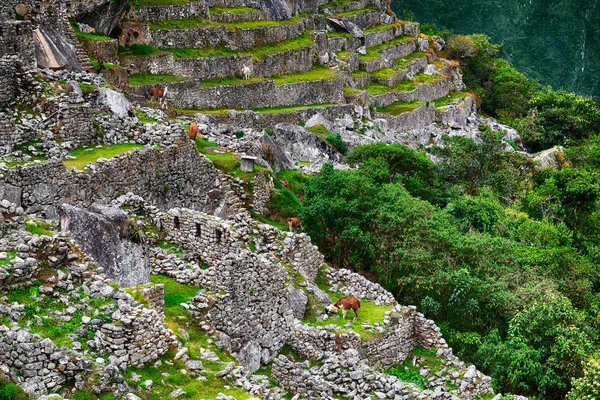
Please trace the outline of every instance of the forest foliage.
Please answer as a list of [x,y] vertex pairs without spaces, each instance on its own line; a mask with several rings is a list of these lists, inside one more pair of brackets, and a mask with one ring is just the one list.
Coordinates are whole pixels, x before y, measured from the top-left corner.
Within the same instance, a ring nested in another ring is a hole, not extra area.
[[294,179],[289,180],[290,192],[303,200],[294,209],[301,215],[303,227],[333,265],[355,270],[374,278],[392,292],[401,304],[415,304],[441,327],[448,342],[462,359],[473,364],[491,376],[496,390],[529,396],[533,399],[596,398],[600,340],[600,207],[600,162],[599,109],[591,99],[539,86],[498,57],[501,49],[481,36],[447,38],[447,55],[461,61],[468,88],[480,98],[482,111],[518,128],[529,150],[545,149],[555,145],[565,146],[559,155],[561,168],[541,170],[523,152],[505,152],[506,142],[487,126],[481,126],[481,144],[463,137],[445,137],[442,145],[416,151],[399,144],[378,143],[352,148],[345,160],[356,169],[337,171],[327,163],[318,175],[302,182],[301,189],[294,190]]

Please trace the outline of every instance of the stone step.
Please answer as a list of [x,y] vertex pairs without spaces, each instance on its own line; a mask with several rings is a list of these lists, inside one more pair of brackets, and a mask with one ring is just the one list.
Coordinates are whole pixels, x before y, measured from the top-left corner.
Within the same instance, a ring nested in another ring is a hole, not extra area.
[[85,51],[82,44],[77,37],[66,14],[64,11],[62,15],[63,19],[63,31],[70,43],[74,45],[77,57],[79,64],[83,71],[91,69],[92,65],[88,55]]
[[227,8],[221,7],[213,7],[209,9],[209,17],[211,21],[225,23],[243,22],[265,20],[267,16],[263,10],[250,7],[231,7]]
[[127,20],[140,22],[147,21],[187,20],[186,19],[204,18],[205,19],[209,17],[208,6],[206,2],[202,1],[193,1],[188,3],[180,4],[150,5],[140,6],[139,8],[133,7],[130,9],[126,16]]
[[251,76],[260,78],[304,72],[313,68],[318,62],[322,51],[314,41],[315,37],[312,32],[307,32],[300,37],[287,41],[258,47],[248,51],[242,51],[235,53],[228,49],[157,49],[157,53],[146,56],[125,56],[121,59],[123,65],[127,65],[131,73],[151,72],[157,74],[167,74],[187,76],[204,80],[211,80],[229,76],[234,77],[242,77],[244,64],[250,68]]
[[295,17],[286,21],[274,21],[270,20],[221,23],[201,19],[189,20],[178,20],[142,23],[123,23],[123,33],[120,38],[120,45],[127,47],[136,44],[152,45],[158,48],[193,48],[197,49],[227,47],[234,51],[247,50],[260,46],[279,42],[299,37],[307,30],[311,30],[315,27],[311,19],[306,20],[301,17]]
[[[227,78],[211,81],[190,80],[160,84],[160,88],[168,84],[167,104],[173,107],[191,109],[210,109],[231,108],[252,109],[270,107],[295,106],[328,103],[339,103],[343,101],[343,89],[346,77],[326,67],[319,67],[307,72],[281,76],[269,79],[255,78],[245,81],[238,78]],[[150,84],[135,86],[129,86],[128,91],[135,100],[149,100],[148,89],[158,85]]]

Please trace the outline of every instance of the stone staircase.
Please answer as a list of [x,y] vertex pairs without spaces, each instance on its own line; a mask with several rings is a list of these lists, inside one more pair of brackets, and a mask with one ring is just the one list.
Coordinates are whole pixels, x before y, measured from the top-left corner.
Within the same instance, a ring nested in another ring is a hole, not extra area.
[[[132,100],[144,103],[148,101],[148,88],[169,86],[168,105],[184,112],[191,110],[215,114],[224,120],[222,110],[254,110],[255,114],[268,115],[254,125],[262,125],[277,121],[301,122],[315,114],[307,111],[311,107],[322,107],[332,114],[337,110],[349,111],[344,105],[358,104],[371,108],[375,117],[387,118],[393,126],[402,127],[402,120],[412,120],[428,111],[424,121],[434,120],[436,107],[429,103],[448,97],[459,88],[455,77],[456,67],[438,59],[427,37],[421,37],[418,24],[397,20],[386,14],[387,3],[376,0],[339,1],[302,4],[297,9],[317,8],[317,12],[302,13],[285,20],[268,19],[269,13],[244,0],[212,0],[208,2],[191,2],[187,4],[143,6],[129,12],[120,41],[121,45],[133,50],[121,54],[121,63],[128,68],[131,78],[127,93]],[[355,36],[351,33],[334,29],[330,19],[348,21],[360,28],[365,36]],[[135,54],[135,45],[142,45],[153,50],[142,54]],[[252,70],[248,80],[243,78],[244,65]],[[406,127],[416,126],[411,121]]]
[[84,71],[92,68],[92,65],[90,59],[83,46],[76,36],[74,31],[65,12],[62,13],[63,23],[63,31],[69,42],[75,46],[77,57],[79,64]]

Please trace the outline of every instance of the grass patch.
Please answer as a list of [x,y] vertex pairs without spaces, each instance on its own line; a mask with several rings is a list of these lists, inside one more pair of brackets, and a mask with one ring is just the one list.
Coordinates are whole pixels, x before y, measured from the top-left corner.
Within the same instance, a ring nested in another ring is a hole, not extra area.
[[335,0],[337,1],[330,2],[320,6],[319,7],[320,10],[324,10],[324,9],[336,7],[354,3],[357,1],[355,0]]
[[104,158],[109,159],[117,155],[125,153],[137,148],[138,149],[142,148],[142,145],[134,143],[124,143],[122,144],[118,144],[106,145],[100,148],[92,148],[92,150],[88,150],[84,148],[77,149],[69,154],[77,159],[67,160],[63,160],[63,163],[70,169],[76,168],[82,171],[89,162],[95,162],[100,158]]
[[209,13],[212,14],[222,14],[226,13],[237,14],[242,14],[254,12],[259,12],[264,13],[264,11],[260,9],[249,7],[239,6],[241,7],[213,7],[209,8]]
[[140,73],[129,75],[129,84],[133,86],[145,85],[152,84],[162,83],[177,82],[186,80],[190,80],[191,78],[182,77],[173,75],[165,74],[154,74],[147,72],[143,72],[145,73]]
[[8,253],[7,251],[8,258],[1,260],[0,261],[0,266],[8,265],[12,259],[14,259],[16,255],[16,251],[9,251]]
[[159,122],[155,119],[148,116],[146,112],[143,111],[136,108],[135,111],[136,116],[140,122],[145,123],[157,123]]
[[[384,306],[376,305],[373,301],[362,299],[359,311],[359,317],[356,321],[352,321],[354,315],[352,311],[348,312],[345,321],[342,317],[341,311],[337,315],[332,313],[326,321],[317,321],[315,313],[308,312],[303,322],[315,326],[337,325],[340,332],[351,330],[359,334],[363,341],[368,341],[377,337],[381,334],[373,329],[366,329],[361,326],[368,320],[372,324],[377,322],[382,323],[386,312],[390,311],[390,306]],[[340,293],[334,293],[328,292],[334,304],[340,298],[345,296]],[[351,328],[344,328],[347,323],[351,324]]]
[[[335,104],[314,104],[310,105],[287,106],[264,108],[258,108],[251,110],[258,113],[267,114],[277,114],[286,113],[303,110],[310,109],[318,108],[335,106]],[[176,109],[177,112],[184,115],[206,114],[213,115],[223,115],[227,114],[230,110],[245,111],[240,109],[224,108],[218,109],[207,109],[203,110],[183,109]]]
[[400,102],[395,102],[385,107],[378,108],[377,111],[379,113],[385,113],[393,115],[398,115],[406,112],[410,112],[415,110],[424,104],[418,101],[408,102],[404,102],[398,101]]
[[408,56],[396,59],[395,61],[396,67],[392,68],[386,68],[372,72],[371,75],[376,78],[382,79],[386,79],[390,78],[396,74],[404,69],[408,64],[416,59],[425,57],[425,53],[421,52],[413,52]]
[[0,380],[0,400],[26,400],[31,399],[22,388],[9,380],[3,377]]
[[85,33],[80,30],[78,24],[74,21],[70,21],[71,26],[72,26],[76,36],[79,39],[98,41],[104,41],[113,40],[113,38],[97,32],[89,33]]
[[139,0],[139,5],[142,6],[150,6],[171,5],[188,4],[191,2],[190,1],[194,2],[199,0]]
[[183,19],[179,20],[175,20],[155,21],[146,22],[150,30],[171,29],[190,29],[209,26],[215,26],[218,25],[209,20],[199,19]]
[[435,101],[435,107],[437,108],[441,108],[450,104],[453,103],[454,100],[458,99],[462,99],[466,97],[466,94],[461,92],[452,92],[447,96],[440,98]]
[[206,153],[205,148],[207,147],[211,147],[216,148],[220,147],[218,144],[210,142],[205,138],[201,137],[196,137],[196,149],[202,153]]
[[379,95],[394,91],[395,92],[410,92],[416,89],[418,85],[431,83],[443,78],[442,76],[427,75],[423,73],[415,75],[415,81],[407,80],[402,80],[392,87],[385,85],[377,83],[373,83],[369,84],[366,88],[369,94],[374,95]]
[[248,21],[244,21],[228,23],[224,24],[228,30],[245,29],[249,29],[266,27],[277,26],[284,26],[297,24],[303,20],[302,16],[291,17],[289,20],[266,20]]
[[[246,81],[243,77],[231,77],[209,80],[202,80],[199,84],[201,88],[232,85],[239,85],[254,82],[258,82],[272,80],[277,85],[281,85],[305,81],[314,81],[324,79],[331,79],[339,75],[336,71],[328,67],[319,65],[308,71],[291,74],[275,76],[268,78],[260,78],[252,77]],[[303,106],[304,109],[310,106]]]
[[[419,346],[412,349],[407,358],[402,364],[394,366],[384,372],[387,374],[392,375],[405,382],[409,382],[413,383],[424,390],[425,378],[419,374],[420,369],[425,366],[430,369],[430,375],[434,374],[442,368],[440,359],[436,357],[437,349],[433,349],[429,350]],[[413,358],[417,357],[424,361],[416,364],[418,365],[413,365]]]
[[52,225],[44,221],[35,219],[30,219],[26,221],[26,231],[32,234],[51,236],[55,235],[54,234],[54,229]]
[[123,56],[148,56],[156,54],[164,53],[164,51],[158,49],[150,45],[139,44],[135,44],[129,47],[125,47],[119,46],[119,54]]
[[341,17],[355,15],[362,14],[366,13],[370,11],[378,10],[378,7],[375,5],[370,5],[366,7],[361,9],[356,10],[352,10],[339,13],[336,13],[334,17]]
[[164,305],[165,315],[170,318],[177,318],[181,313],[183,309],[179,304],[188,302],[199,293],[199,288],[178,283],[175,279],[160,275],[151,275],[151,283],[156,284],[163,284],[165,293],[164,300]]
[[297,170],[289,170],[281,170],[277,175],[274,184],[277,189],[282,189],[283,187],[280,181],[281,180],[285,182],[288,189],[297,196],[299,200],[304,198],[304,189],[306,185],[312,177],[309,175],[304,174]]
[[228,152],[224,154],[205,153],[205,155],[209,158],[218,169],[226,173],[243,180],[246,182],[250,182],[254,177],[257,172],[262,171],[266,171],[266,168],[254,165],[254,172],[242,172],[240,168],[240,158],[232,153]]
[[360,56],[360,61],[363,62],[372,61],[381,58],[382,53],[385,49],[415,40],[415,38],[407,35],[401,35],[387,42],[380,45],[375,46],[368,48],[366,54]]
[[276,76],[272,78],[276,85],[280,85],[302,81],[321,80],[321,79],[326,80],[331,79],[337,76],[339,74],[334,69],[319,65],[309,71],[296,73],[294,74]]

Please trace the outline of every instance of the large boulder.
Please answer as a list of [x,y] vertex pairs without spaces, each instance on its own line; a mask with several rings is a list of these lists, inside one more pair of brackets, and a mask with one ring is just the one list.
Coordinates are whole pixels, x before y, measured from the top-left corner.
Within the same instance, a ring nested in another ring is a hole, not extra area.
[[261,157],[269,163],[276,172],[277,172],[283,169],[295,169],[293,162],[289,156],[281,149],[279,147],[268,134],[264,134],[260,139],[262,152]]
[[21,200],[22,192],[21,188],[2,182],[0,182],[0,200],[6,200],[11,203],[16,204],[17,208],[21,206]]
[[316,163],[331,162],[341,162],[343,156],[320,137],[310,132],[299,126],[291,124],[281,123],[276,126],[272,138],[274,143],[288,155],[291,159],[306,162]]
[[342,19],[333,17],[328,17],[327,20],[334,29],[339,30],[345,31],[351,34],[357,38],[361,38],[361,39],[365,37],[365,35],[358,25],[351,21],[346,19]]
[[100,105],[122,118],[127,117],[130,109],[130,104],[123,94],[108,88],[103,87],[98,89],[99,94],[98,99]]
[[70,0],[70,11],[72,18],[91,26],[98,32],[103,34],[108,35],[117,27],[122,17],[129,8],[131,4],[130,0]]
[[150,274],[149,246],[145,239],[141,236],[130,226],[127,214],[119,209],[93,204],[88,211],[67,204],[63,204],[61,208],[61,230],[70,232],[72,240],[103,269],[108,277],[117,282],[123,287],[130,287],[150,282]]
[[48,24],[39,26],[34,32],[34,36],[35,54],[39,68],[64,69],[79,71],[83,69],[79,63],[75,46],[56,28]]

